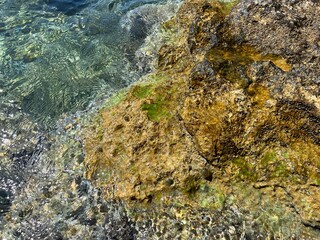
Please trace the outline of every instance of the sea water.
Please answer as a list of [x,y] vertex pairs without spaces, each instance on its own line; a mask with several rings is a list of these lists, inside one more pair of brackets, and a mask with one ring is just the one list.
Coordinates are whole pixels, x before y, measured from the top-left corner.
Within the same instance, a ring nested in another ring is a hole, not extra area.
[[[140,76],[152,70],[151,63],[141,63],[141,57],[137,58],[137,53],[145,42],[145,38],[152,33],[161,22],[170,18],[178,8],[178,1],[154,0],[0,0],[0,239],[104,239],[119,228],[130,228],[130,224],[121,217],[121,206],[113,208],[111,203],[105,203],[99,194],[99,189],[95,189],[90,182],[83,178],[84,167],[82,163],[84,158],[83,144],[76,132],[77,128],[76,124],[86,113],[112,94],[138,80]],[[109,225],[106,216],[120,220],[118,226]],[[64,127],[68,123],[76,129],[66,134]],[[107,211],[99,213],[98,206],[105,204]],[[159,7],[163,7],[161,17],[155,10]]]

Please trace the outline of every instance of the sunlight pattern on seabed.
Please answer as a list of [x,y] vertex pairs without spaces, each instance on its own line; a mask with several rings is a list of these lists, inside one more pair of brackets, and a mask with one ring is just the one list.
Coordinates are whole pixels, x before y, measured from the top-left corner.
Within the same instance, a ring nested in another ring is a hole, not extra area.
[[[59,232],[64,232],[64,236],[73,236],[72,231],[79,231],[73,237],[84,237],[84,232],[89,235],[87,227],[92,226],[91,237],[98,238],[106,234],[105,214],[95,213],[98,202],[103,203],[98,190],[93,188],[82,176],[83,170],[83,155],[82,144],[76,133],[77,129],[66,134],[62,126],[65,122],[72,121],[72,114],[78,115],[77,111],[86,109],[90,103],[93,107],[114,92],[129,85],[151,69],[139,67],[136,52],[143,43],[146,36],[152,33],[154,25],[171,17],[178,8],[176,4],[161,10],[161,17],[155,9],[166,2],[180,2],[168,0],[0,0],[0,238],[15,239],[59,239]],[[122,211],[119,207],[110,210],[107,214],[116,215]],[[4,220],[3,213],[10,211],[9,217]],[[72,188],[76,182],[80,188]],[[142,8],[150,3],[149,8]]]
[[92,97],[94,92],[102,88],[109,92],[127,85],[135,79],[136,75],[124,54],[126,50],[126,44],[130,45],[128,35],[119,28],[118,23],[120,15],[100,7],[89,8],[74,16],[67,16],[59,12],[42,10],[38,4],[28,1],[16,6],[4,5],[1,9],[2,23],[2,43],[1,70],[4,80],[4,86],[2,90],[2,96],[11,101],[19,103],[23,111],[30,114],[38,120],[47,122],[65,112],[83,108]]

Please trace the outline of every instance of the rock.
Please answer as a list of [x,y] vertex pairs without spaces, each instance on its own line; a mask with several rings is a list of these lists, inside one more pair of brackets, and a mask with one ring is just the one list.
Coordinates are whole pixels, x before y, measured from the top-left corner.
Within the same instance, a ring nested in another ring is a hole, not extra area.
[[265,54],[269,53],[282,56],[290,61],[290,63],[300,64],[304,62],[315,63],[316,59],[310,60],[314,57],[318,58],[319,52],[319,30],[316,26],[319,24],[319,19],[315,12],[317,12],[320,6],[318,2],[309,0],[307,1],[273,1],[241,1],[228,17],[225,34],[231,39],[239,43],[245,42],[256,47],[257,49]]
[[128,207],[128,216],[139,230],[136,237],[141,240],[163,235],[167,239],[177,236],[184,238],[206,238],[215,239],[243,237],[257,239],[273,238],[278,239],[316,239],[320,237],[319,227],[320,217],[318,209],[320,156],[319,133],[320,121],[318,83],[318,47],[315,41],[318,31],[316,25],[320,19],[316,13],[319,3],[314,1],[260,1],[242,0],[227,15],[228,5],[212,1],[183,1],[175,19],[170,20],[170,25],[177,25],[180,30],[173,33],[180,34],[160,47],[157,71],[145,77],[142,82],[132,87],[122,101],[102,111],[99,117],[100,124],[94,127],[86,138],[86,176],[103,189],[105,199],[122,199]]

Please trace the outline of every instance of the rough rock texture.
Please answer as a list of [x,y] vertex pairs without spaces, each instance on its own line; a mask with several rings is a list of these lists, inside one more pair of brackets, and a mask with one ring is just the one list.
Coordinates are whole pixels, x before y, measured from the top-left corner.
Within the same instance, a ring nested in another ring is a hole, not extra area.
[[[87,133],[86,146],[87,177],[103,188],[105,199],[123,199],[127,207],[128,217],[134,222],[138,231],[134,236],[138,239],[221,239],[228,236],[237,239],[320,239],[320,138],[320,100],[318,91],[319,61],[319,17],[317,13],[320,3],[316,1],[292,1],[286,0],[260,1],[244,0],[234,7],[230,14],[226,16],[230,6],[213,1],[198,1],[188,0],[183,3],[176,18],[164,24],[164,29],[179,36],[160,47],[157,71],[145,77],[144,81],[132,87],[120,101],[103,109]],[[192,230],[192,225],[197,225],[197,230]]]
[[246,43],[254,46],[260,51],[264,53],[270,53],[280,55],[288,59],[290,63],[312,65],[311,63],[317,64],[319,57],[319,40],[320,42],[319,28],[320,20],[318,14],[320,6],[318,1],[307,0],[305,1],[292,1],[282,0],[280,1],[268,0],[266,1],[241,1],[229,17],[227,21],[227,30],[225,32],[230,38],[238,43]]

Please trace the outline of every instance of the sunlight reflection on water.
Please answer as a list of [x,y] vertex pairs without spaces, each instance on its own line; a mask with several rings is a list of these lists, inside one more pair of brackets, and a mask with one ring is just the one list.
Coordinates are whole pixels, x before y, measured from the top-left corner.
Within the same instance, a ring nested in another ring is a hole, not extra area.
[[[88,105],[97,99],[104,99],[114,92],[135,82],[145,71],[137,66],[136,52],[143,42],[146,35],[151,33],[153,25],[171,16],[178,7],[168,8],[168,14],[152,20],[143,16],[144,21],[133,23],[140,14],[130,15],[131,21],[125,20],[127,12],[147,3],[162,3],[167,1],[143,0],[114,1],[108,0],[47,1],[41,0],[0,0],[0,237],[11,239],[46,239],[59,239],[61,230],[68,236],[69,228],[78,230],[76,236],[83,237],[89,225],[97,237],[105,235],[104,224],[105,213],[97,213],[97,205],[104,203],[97,190],[83,178],[83,164],[84,154],[81,141],[77,135],[81,124],[67,134],[62,124],[78,122],[80,117],[80,110],[86,109]],[[155,6],[143,10],[147,14],[155,10]],[[1,216],[9,210],[6,222]],[[120,24],[126,22],[126,27]],[[143,29],[143,35],[138,32]]]

